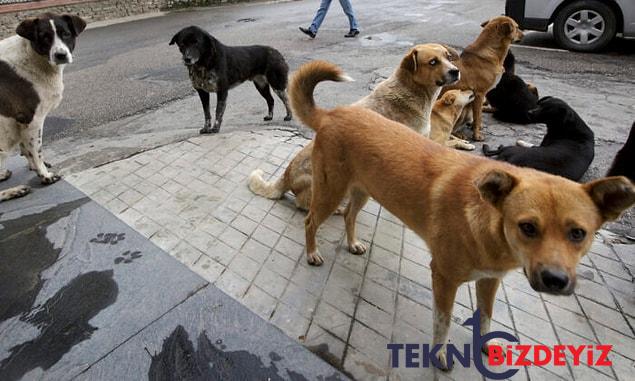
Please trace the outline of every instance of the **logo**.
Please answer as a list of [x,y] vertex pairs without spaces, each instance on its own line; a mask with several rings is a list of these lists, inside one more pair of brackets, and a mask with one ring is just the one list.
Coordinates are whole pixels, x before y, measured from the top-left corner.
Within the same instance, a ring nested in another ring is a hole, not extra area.
[[[495,339],[503,339],[509,342],[519,344],[497,345],[490,345],[486,356],[487,362],[490,368],[503,365],[514,367],[547,365],[566,366],[566,359],[567,354],[571,355],[573,366],[584,364],[590,366],[611,366],[612,362],[607,358],[613,345],[556,345],[552,347],[544,345],[521,345],[518,338],[509,333],[501,331],[493,331],[481,336],[480,311],[478,308],[472,316],[465,321],[463,325],[472,327],[473,334],[472,343],[463,345],[462,350],[453,344],[446,344],[446,357],[449,366],[455,361],[465,368],[471,367],[471,357],[476,368],[484,377],[496,380],[507,379],[512,377],[521,369],[517,368],[498,372],[488,369],[485,365],[481,352],[484,345],[489,341]],[[432,366],[443,368],[437,357],[443,345],[388,343],[387,348],[391,353],[391,367],[396,368],[403,366],[407,368],[428,367]],[[404,364],[400,364],[400,351],[404,351]]]

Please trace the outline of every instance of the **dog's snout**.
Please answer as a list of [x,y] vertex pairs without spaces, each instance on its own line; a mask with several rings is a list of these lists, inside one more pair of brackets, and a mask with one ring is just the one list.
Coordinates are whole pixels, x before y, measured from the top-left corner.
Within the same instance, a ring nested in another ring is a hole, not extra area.
[[183,60],[185,64],[190,64],[191,62],[191,58],[187,57],[183,57]]
[[68,54],[65,52],[56,52],[54,55],[55,62],[62,63],[68,62]]
[[543,269],[540,274],[540,279],[546,290],[545,291],[557,293],[561,293],[568,288],[570,282],[570,278],[564,271],[556,269]]
[[454,69],[449,70],[449,72],[448,72],[452,79],[457,80],[460,74],[460,73],[458,69],[454,68]]

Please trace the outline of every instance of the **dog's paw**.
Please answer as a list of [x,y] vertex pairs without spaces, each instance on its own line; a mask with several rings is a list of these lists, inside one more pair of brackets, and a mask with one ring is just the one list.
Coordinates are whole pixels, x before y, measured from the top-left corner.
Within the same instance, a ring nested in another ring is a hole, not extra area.
[[346,207],[343,207],[341,206],[337,208],[333,214],[336,215],[344,215],[345,213]]
[[447,353],[444,347],[443,349],[438,351],[436,355],[438,361],[438,365],[440,365],[439,369],[445,372],[452,370],[453,366],[453,361],[448,361],[447,357]]
[[359,241],[352,242],[354,243],[349,244],[349,252],[356,255],[361,255],[365,253],[367,249],[366,247],[363,243]]
[[460,148],[467,151],[472,151],[476,149],[476,146],[472,144],[468,143],[464,143]]
[[30,193],[32,189],[28,186],[24,185],[21,185],[2,192],[0,192],[1,194],[0,201],[4,201],[8,200],[22,197]]
[[61,178],[59,175],[51,173],[47,174],[49,175],[41,176],[41,183],[47,185],[48,185],[52,184],[60,180]]
[[288,115],[284,117],[284,121],[291,121],[292,119],[292,115]]
[[271,121],[273,119],[273,115],[271,114],[269,114],[263,118],[265,122],[266,121]]
[[200,134],[210,134],[214,132],[211,128],[207,127],[204,128],[200,130],[199,131]]
[[481,133],[475,133],[473,137],[473,140],[479,142],[481,142],[485,140]]
[[4,181],[10,178],[12,174],[13,173],[9,170],[5,170],[4,173],[0,173],[0,181]]
[[318,251],[316,251],[312,253],[307,253],[307,260],[308,264],[315,266],[321,266],[324,262],[323,258],[321,256]]
[[[502,344],[497,340],[495,339],[491,339],[493,340],[490,340],[482,346],[481,350],[485,355],[489,355],[489,351],[490,347],[495,346],[501,347],[502,349]],[[503,355],[504,357],[504,352]]]

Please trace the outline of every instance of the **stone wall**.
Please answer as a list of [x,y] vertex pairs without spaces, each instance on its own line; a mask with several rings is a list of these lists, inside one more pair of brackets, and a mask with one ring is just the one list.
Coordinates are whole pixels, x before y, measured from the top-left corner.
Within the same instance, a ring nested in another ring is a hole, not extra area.
[[[74,1],[54,0],[38,1],[17,5],[0,5],[0,39],[13,35],[18,24],[24,19],[35,16],[44,12],[66,13],[77,14],[84,18],[87,22],[91,22],[112,19],[164,10],[194,6],[204,6],[225,3],[240,2],[241,0],[119,0]],[[27,8],[15,11],[16,7]],[[52,5],[42,9],[42,5]]]

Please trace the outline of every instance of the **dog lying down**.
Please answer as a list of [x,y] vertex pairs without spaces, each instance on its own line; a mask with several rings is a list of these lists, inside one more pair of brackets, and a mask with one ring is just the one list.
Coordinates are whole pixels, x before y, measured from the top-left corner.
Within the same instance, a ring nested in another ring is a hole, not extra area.
[[540,292],[570,296],[576,285],[576,265],[592,245],[594,234],[604,222],[618,217],[624,209],[635,203],[635,187],[626,177],[610,177],[583,184],[531,169],[468,154],[439,145],[404,126],[363,107],[343,106],[328,110],[316,106],[313,96],[314,87],[323,80],[343,81],[347,78],[337,66],[323,61],[314,61],[302,66],[291,79],[289,89],[291,105],[296,116],[316,133],[312,155],[312,199],[309,213],[305,221],[307,260],[309,264],[319,266],[325,261],[317,250],[316,234],[319,227],[335,210],[344,196],[350,191],[350,200],[344,215],[349,252],[360,255],[366,251],[366,245],[357,239],[355,229],[357,215],[371,196],[424,240],[430,249],[434,305],[433,342],[444,346],[436,354],[443,368],[448,369],[445,347],[457,288],[464,282],[476,280],[477,305],[481,312],[481,336],[489,331],[496,292],[502,278],[507,272],[522,267],[532,288]]
[[594,156],[594,133],[573,109],[562,100],[552,97],[544,97],[538,103],[538,107],[529,112],[531,120],[536,123],[547,123],[547,132],[540,146],[534,146],[521,140],[517,141],[517,146],[501,146],[496,150],[491,150],[488,145],[483,145],[483,153],[487,156],[498,156],[498,159],[520,166],[533,168],[556,175],[562,176],[575,181],[579,180],[584,174],[593,160]]
[[484,107],[482,111],[493,113],[493,117],[498,120],[505,122],[521,124],[527,124],[531,123],[529,115],[529,111],[537,107],[538,96],[538,92],[535,86],[528,84],[521,78],[515,74],[515,58],[511,50],[510,50],[505,58],[503,65],[504,71],[499,82],[494,89],[490,90],[486,95],[487,102],[489,103],[489,107]]
[[450,90],[441,96],[441,98],[434,103],[431,116],[431,128],[430,139],[436,142],[453,148],[467,150],[474,150],[475,146],[464,140],[453,136],[452,132],[456,124],[458,124],[463,112],[466,107],[471,107],[471,103],[474,99],[474,93],[470,90]]

